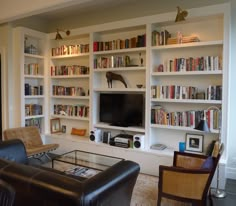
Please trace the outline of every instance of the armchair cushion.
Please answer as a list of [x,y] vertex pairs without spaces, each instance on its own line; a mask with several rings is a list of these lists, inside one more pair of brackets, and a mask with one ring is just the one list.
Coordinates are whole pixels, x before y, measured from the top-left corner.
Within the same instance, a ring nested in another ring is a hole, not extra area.
[[214,166],[214,161],[212,156],[209,156],[203,163],[201,167],[201,169],[207,169],[211,170]]

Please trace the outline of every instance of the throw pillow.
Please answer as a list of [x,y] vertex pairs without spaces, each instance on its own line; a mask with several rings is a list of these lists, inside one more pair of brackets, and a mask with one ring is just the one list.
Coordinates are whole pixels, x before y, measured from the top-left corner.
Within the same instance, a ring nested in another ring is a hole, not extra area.
[[214,165],[214,161],[212,156],[209,156],[203,163],[201,167],[201,169],[207,169],[211,170],[212,169]]

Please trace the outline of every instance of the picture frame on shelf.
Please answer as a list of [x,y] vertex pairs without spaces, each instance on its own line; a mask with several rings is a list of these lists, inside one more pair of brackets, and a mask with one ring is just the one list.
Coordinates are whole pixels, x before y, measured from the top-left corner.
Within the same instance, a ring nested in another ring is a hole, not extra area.
[[57,133],[61,132],[61,129],[60,118],[53,118],[55,119],[51,119],[50,122],[51,133]]
[[66,125],[62,125],[62,131],[61,129],[62,133],[66,133]]
[[191,134],[187,133],[186,136],[186,151],[197,152],[202,153],[203,151],[203,147],[204,135],[196,134]]

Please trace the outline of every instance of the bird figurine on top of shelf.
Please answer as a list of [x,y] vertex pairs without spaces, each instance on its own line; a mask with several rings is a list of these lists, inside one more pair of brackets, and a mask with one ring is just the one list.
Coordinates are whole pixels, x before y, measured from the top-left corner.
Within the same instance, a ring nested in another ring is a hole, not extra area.
[[188,12],[186,10],[182,10],[178,5],[177,7],[177,13],[176,17],[175,22],[184,21],[185,19],[186,16],[187,18]]

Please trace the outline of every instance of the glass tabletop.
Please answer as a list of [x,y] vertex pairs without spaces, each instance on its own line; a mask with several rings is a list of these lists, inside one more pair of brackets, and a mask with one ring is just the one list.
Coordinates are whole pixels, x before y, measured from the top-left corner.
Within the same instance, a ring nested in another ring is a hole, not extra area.
[[56,162],[62,162],[68,164],[82,166],[88,168],[90,168],[102,171],[107,169],[108,168],[121,161],[125,159],[115,157],[98,154],[94,153],[77,150],[73,150],[73,151],[57,156],[56,157],[52,159],[52,168],[56,168],[55,167]]

